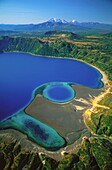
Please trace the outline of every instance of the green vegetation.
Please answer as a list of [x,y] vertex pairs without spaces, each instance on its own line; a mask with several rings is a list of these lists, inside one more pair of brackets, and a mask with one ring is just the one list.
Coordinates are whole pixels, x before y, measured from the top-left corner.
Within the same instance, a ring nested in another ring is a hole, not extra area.
[[[16,142],[8,143],[0,143],[0,159],[1,161],[0,170],[5,169],[17,170],[21,169],[25,167],[30,170],[34,169],[47,170],[83,170],[112,170],[112,143],[108,140],[112,140],[112,88],[111,90],[103,96],[102,100],[95,105],[93,110],[87,110],[84,115],[86,125],[93,134],[98,136],[96,137],[94,136],[88,139],[84,139],[82,143],[81,148],[75,153],[71,154],[65,153],[63,157],[62,161],[58,162],[50,158],[43,154],[36,153],[28,151],[24,151],[21,149],[21,145],[16,144]],[[80,36],[70,32],[64,31],[49,31],[44,34],[25,34],[25,33],[20,36],[16,33],[16,37],[13,32],[12,37],[6,36],[0,36],[0,52],[9,52],[15,51],[26,52],[38,55],[43,55],[61,57],[68,57],[76,59],[79,59],[98,67],[102,70],[107,74],[109,79],[112,80],[112,33],[97,35],[87,35]]]
[[22,150],[21,145],[16,143],[18,142],[16,141],[15,141],[7,143],[0,143],[0,159],[1,163],[0,166],[0,170],[8,169],[13,170],[20,170],[24,168],[30,170],[36,169],[41,170],[90,170],[111,170],[112,160],[112,147],[111,143],[107,140],[96,137],[95,138],[91,137],[89,140],[85,138],[82,142],[81,148],[76,152],[78,153],[73,153],[71,154],[65,153],[62,160],[61,161],[57,161],[49,157],[44,154],[35,152],[31,152],[26,150]]
[[[95,110],[91,111],[92,110],[87,110],[84,115],[85,119],[85,122],[89,129],[96,134],[101,135],[106,137],[110,137],[108,138],[112,139],[112,89],[110,89],[110,91],[106,94],[105,94],[103,98],[98,104],[99,105],[95,107]],[[94,106],[94,102],[93,100],[93,104]]]
[[[103,169],[101,170],[111,169],[112,160],[111,159],[111,150],[112,146],[110,142],[106,140],[97,138],[91,138],[88,140],[89,139],[84,139],[82,143],[81,149],[75,154],[71,155],[72,154],[67,154],[59,164],[60,170],[70,169],[79,170],[85,170]],[[65,163],[67,162],[69,166],[66,168],[67,164]],[[103,152],[102,150],[103,148]]]

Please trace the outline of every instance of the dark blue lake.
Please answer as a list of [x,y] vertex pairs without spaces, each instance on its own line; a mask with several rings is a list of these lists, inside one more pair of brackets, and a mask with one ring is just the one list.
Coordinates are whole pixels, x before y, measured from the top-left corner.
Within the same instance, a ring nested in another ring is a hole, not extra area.
[[[89,65],[79,61],[70,59],[58,58],[51,58],[39,56],[35,56],[28,54],[22,53],[18,53],[12,52],[14,53],[6,53],[0,54],[0,120],[2,120],[11,115],[17,112],[21,109],[25,108],[32,98],[32,93],[34,89],[47,83],[58,82],[62,82],[73,84],[78,84],[92,88],[99,88],[103,86],[103,84],[101,80],[102,76],[99,71]],[[46,93],[52,96],[49,96],[55,98],[55,94],[59,93],[60,95],[56,97],[56,100],[61,98],[61,102],[65,99],[67,94],[69,99],[70,95],[74,95],[71,93],[69,93],[69,87],[67,92],[66,87],[58,87],[60,88],[55,87],[55,88],[51,90]],[[61,92],[62,89],[62,94]]]

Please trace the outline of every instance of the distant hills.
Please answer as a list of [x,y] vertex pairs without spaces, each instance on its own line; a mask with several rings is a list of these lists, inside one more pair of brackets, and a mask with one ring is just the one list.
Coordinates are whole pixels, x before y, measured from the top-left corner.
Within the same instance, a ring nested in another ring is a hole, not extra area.
[[107,24],[96,22],[79,22],[73,19],[72,21],[68,22],[66,20],[62,19],[63,20],[59,19],[53,18],[48,21],[46,22],[53,23],[59,23],[69,25],[70,24],[71,25],[83,27],[90,28],[101,28],[99,29],[106,28],[112,28],[112,24]]
[[0,31],[10,31],[33,32],[44,32],[52,30],[62,30],[76,32],[92,32],[93,30],[100,31],[104,31],[111,32],[112,30],[112,24],[107,24],[95,22],[81,22],[81,23],[77,21],[73,20],[69,22],[63,19],[64,20],[53,18],[51,18],[51,19],[45,22],[37,24],[22,24],[18,25],[10,24],[0,24]]

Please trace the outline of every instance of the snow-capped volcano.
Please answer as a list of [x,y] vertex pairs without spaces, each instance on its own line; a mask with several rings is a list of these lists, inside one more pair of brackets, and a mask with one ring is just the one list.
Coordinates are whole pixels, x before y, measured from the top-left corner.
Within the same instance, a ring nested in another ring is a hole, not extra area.
[[104,29],[104,31],[108,29],[108,30],[112,32],[112,24],[106,24],[95,22],[79,22],[74,19],[71,21],[67,21],[63,19],[51,18],[50,20],[37,24],[32,24],[18,25],[14,25],[0,24],[0,30],[17,31],[37,31],[42,32],[42,31],[44,32],[54,30],[68,31],[73,32],[78,32],[78,33],[83,31],[87,32],[90,31],[90,32],[95,30],[93,29],[98,29],[98,32],[100,28],[102,32],[102,29]]
[[70,23],[73,24],[78,24],[78,22],[77,21],[73,19]]
[[73,19],[71,22],[74,23],[77,21]]
[[64,23],[64,24],[68,23],[66,20],[62,19],[63,20],[59,19],[53,18],[48,21],[48,22],[55,23]]

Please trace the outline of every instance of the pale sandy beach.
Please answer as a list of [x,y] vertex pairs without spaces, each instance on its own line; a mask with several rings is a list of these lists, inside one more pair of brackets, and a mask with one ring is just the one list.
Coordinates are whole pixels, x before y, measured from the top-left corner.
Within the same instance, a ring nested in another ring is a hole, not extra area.
[[[12,140],[17,139],[19,143],[23,146],[23,150],[27,150],[27,149],[45,153],[49,156],[54,158],[58,160],[60,160],[62,156],[61,153],[63,150],[71,153],[80,146],[82,138],[86,135],[88,138],[90,135],[90,133],[84,123],[83,114],[86,110],[92,107],[92,103],[93,99],[103,93],[109,88],[108,83],[108,79],[105,73],[97,68],[95,67],[96,69],[100,71],[103,76],[102,80],[104,83],[104,87],[100,89],[94,89],[86,87],[79,85],[74,85],[71,87],[75,90],[76,94],[75,98],[71,101],[67,103],[61,104],[56,103],[48,100],[41,95],[37,95],[33,101],[31,103],[25,110],[26,113],[48,125],[54,128],[59,134],[65,138],[68,144],[65,148],[63,148],[58,151],[52,152],[48,151],[29,140],[28,140],[27,136],[18,131],[9,129],[10,130],[4,130],[0,131],[0,139],[5,140]],[[25,145],[26,141],[28,143]]]

